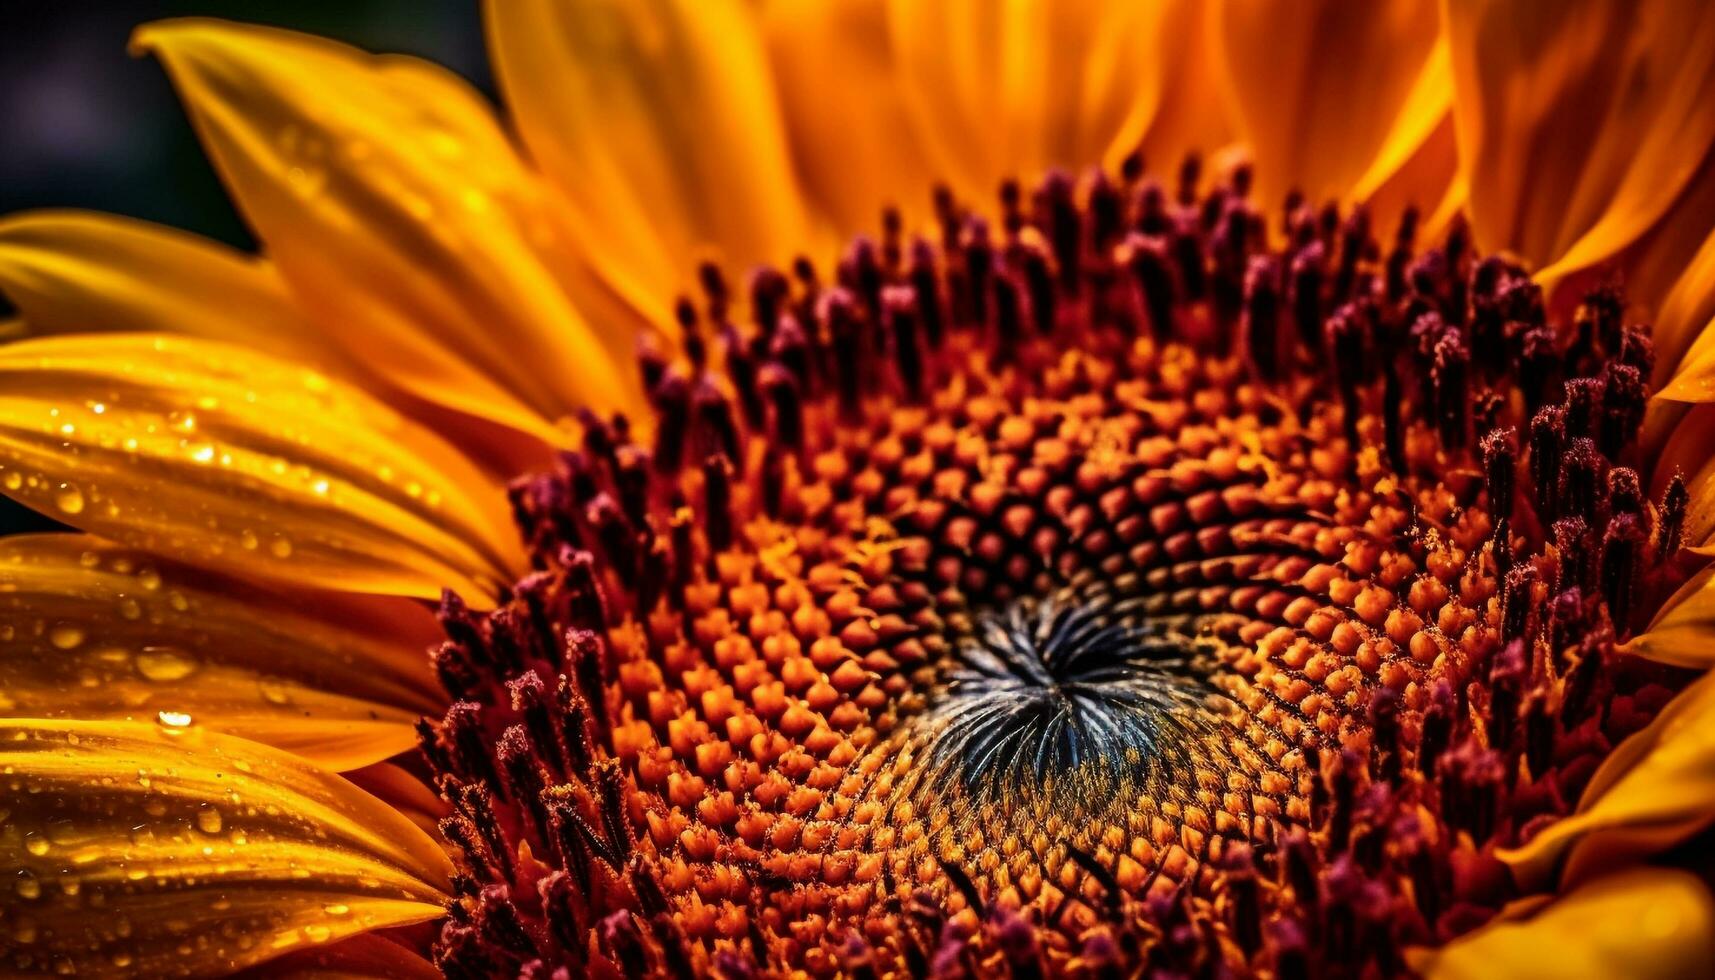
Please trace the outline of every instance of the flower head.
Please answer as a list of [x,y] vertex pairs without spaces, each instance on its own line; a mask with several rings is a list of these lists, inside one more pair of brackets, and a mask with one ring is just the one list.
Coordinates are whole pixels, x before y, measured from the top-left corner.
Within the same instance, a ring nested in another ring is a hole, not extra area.
[[[174,233],[91,215],[23,215],[0,222],[0,282],[30,334],[0,350],[0,488],[86,532],[6,541],[0,651],[8,801],[0,818],[0,930],[18,972],[218,973],[255,965],[396,975],[777,974],[1442,973],[1529,966],[1541,948],[1592,974],[1642,962],[1679,975],[1715,958],[1715,904],[1680,854],[1715,818],[1706,741],[1709,500],[1704,394],[1715,18],[1693,6],[1509,8],[1485,4],[1191,5],[517,4],[493,4],[488,23],[522,155],[479,99],[439,70],[275,31],[191,21],[143,28],[135,45],[162,58],[268,256],[244,258]],[[1643,902],[1649,927],[1623,932],[1613,912]]]

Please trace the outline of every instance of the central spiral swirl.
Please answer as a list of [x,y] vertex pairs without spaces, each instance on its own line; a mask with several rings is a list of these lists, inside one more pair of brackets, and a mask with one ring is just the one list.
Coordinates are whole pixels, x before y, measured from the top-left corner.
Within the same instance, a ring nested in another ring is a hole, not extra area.
[[1003,805],[1035,791],[1047,792],[1080,811],[1122,786],[1168,782],[1194,774],[1202,745],[1216,734],[1234,732],[1227,721],[1237,706],[1208,680],[1218,664],[1213,638],[1198,638],[1193,617],[1160,614],[1135,574],[1110,582],[1089,579],[1041,597],[1030,596],[976,615],[973,632],[956,643],[956,659],[924,712],[910,723],[911,739],[921,743],[926,757],[919,793],[942,794],[953,790],[978,803]]

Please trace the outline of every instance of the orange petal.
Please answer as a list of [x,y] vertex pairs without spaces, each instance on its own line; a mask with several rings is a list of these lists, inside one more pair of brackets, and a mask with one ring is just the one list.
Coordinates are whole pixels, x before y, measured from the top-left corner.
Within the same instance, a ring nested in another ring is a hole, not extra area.
[[893,0],[888,12],[905,102],[933,166],[966,198],[987,204],[1004,178],[1030,181],[1054,166],[1077,171],[1102,164],[1112,169],[1141,142],[1160,107],[1170,46],[1181,42],[1163,30],[1174,3],[1110,3],[1105,0],[1029,0],[1005,4],[966,0],[931,3]]
[[362,933],[325,946],[301,947],[281,957],[245,971],[238,976],[252,980],[267,978],[274,980],[441,980],[442,974],[418,953],[377,934]]
[[[1668,482],[1676,473],[1683,477],[1689,494],[1689,504],[1684,527],[1684,545],[1696,549],[1706,549],[1715,537],[1715,440],[1710,439],[1715,430],[1715,403],[1694,404],[1677,423],[1654,461],[1652,487],[1658,499]],[[1673,403],[1656,402],[1651,405],[1652,415],[1659,416],[1662,411],[1681,408]],[[1656,421],[1652,416],[1645,423]]]
[[1715,733],[1708,722],[1715,710],[1715,674],[1707,674],[1675,697],[1650,724],[1618,745],[1592,777],[1575,813],[1547,827],[1523,846],[1499,854],[1526,888],[1543,888],[1558,875],[1563,881],[1579,882],[1670,848],[1715,822]]
[[1487,250],[1512,249],[1543,270],[1539,277],[1548,282],[1607,259],[1634,241],[1662,217],[1691,180],[1715,141],[1715,8],[1699,3],[1636,4],[1623,0],[1570,4],[1547,0],[1450,0],[1446,9],[1453,56],[1461,166],[1471,188],[1470,215],[1479,246]]
[[451,813],[451,806],[420,779],[395,763],[383,761],[367,765],[359,769],[341,772],[344,777],[416,824],[432,836],[439,836],[438,821]]
[[1677,666],[1705,670],[1715,667],[1715,565],[1704,569],[1681,586],[1659,609],[1646,630],[1621,646],[1623,651]]
[[223,974],[305,947],[376,929],[432,919],[441,915],[452,866],[429,836],[347,782],[289,754],[203,729],[192,720],[164,711],[154,723],[0,720],[0,768],[31,791],[7,795],[8,821],[0,839],[0,915],[25,956],[53,971],[100,975],[146,976]]
[[714,248],[731,268],[789,260],[808,244],[806,223],[754,5],[740,0],[500,0],[486,5],[488,36],[499,83],[529,154],[570,201],[583,246],[612,280],[666,301],[690,284],[699,250]]
[[1715,232],[1711,232],[1682,270],[1660,305],[1654,324],[1653,339],[1657,354],[1656,379],[1671,379],[1656,395],[1661,399],[1682,402],[1715,401]]
[[[552,440],[560,437],[547,422],[584,405],[607,409],[636,405],[628,362],[616,362],[605,339],[581,316],[542,247],[564,237],[550,200],[517,157],[476,93],[449,73],[417,59],[371,56],[339,44],[291,32],[190,19],[150,25],[137,31],[132,46],[160,57],[235,199],[301,303],[322,321],[340,327],[330,335],[357,361],[372,364],[427,399]],[[617,346],[632,342],[628,323]]]
[[1603,980],[1621,976],[1643,980],[1671,980],[1715,974],[1715,904],[1697,876],[1683,871],[1649,868],[1607,875],[1553,901],[1528,920],[1493,922],[1436,950],[1414,950],[1407,954],[1411,969],[1431,980],[1502,977],[1550,980]]
[[402,600],[263,589],[79,534],[45,534],[0,539],[0,716],[94,720],[152,720],[159,710],[188,712],[209,728],[293,752],[335,771],[376,763],[415,745],[414,721],[445,706],[425,656],[438,631],[432,617],[418,604]]
[[444,442],[354,388],[255,352],[193,338],[128,335],[63,335],[0,346],[0,491],[104,537],[192,562],[325,588],[436,598],[443,586],[478,596],[492,593],[518,566],[503,493]]
[[936,178],[914,133],[897,80],[897,58],[889,32],[885,6],[872,0],[772,0],[764,6],[764,28],[798,172],[811,199],[844,237],[875,226],[882,207],[895,206],[910,219],[925,218]]
[[1431,0],[1355,5],[1328,0],[1307,3],[1278,0],[1224,0],[1211,8],[1215,59],[1244,136],[1254,152],[1260,202],[1273,208],[1291,188],[1301,190],[1313,201],[1366,199],[1419,150],[1449,111],[1452,91],[1447,51],[1439,42],[1437,4]]
[[1141,144],[1147,167],[1160,179],[1167,179],[1188,154],[1211,155],[1227,147],[1238,137],[1237,124],[1231,115],[1210,51],[1213,26],[1205,5],[1197,0],[1165,0],[1166,7],[1160,28],[1161,42],[1158,47],[1162,85],[1154,117],[1150,120]]

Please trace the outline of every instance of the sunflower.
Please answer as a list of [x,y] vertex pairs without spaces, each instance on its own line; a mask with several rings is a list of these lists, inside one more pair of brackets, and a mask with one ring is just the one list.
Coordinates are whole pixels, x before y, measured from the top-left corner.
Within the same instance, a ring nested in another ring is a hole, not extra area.
[[1714,820],[1715,498],[1715,8],[1695,3],[982,2],[494,0],[486,20],[510,125],[447,71],[284,31],[193,19],[144,26],[133,46],[163,63],[262,251],[258,256],[110,215],[50,211],[0,219],[0,288],[17,310],[0,351],[0,491],[77,529],[0,541],[0,969],[18,974],[404,976],[1071,974],[1706,975],[1715,968],[1715,915],[1705,854]]

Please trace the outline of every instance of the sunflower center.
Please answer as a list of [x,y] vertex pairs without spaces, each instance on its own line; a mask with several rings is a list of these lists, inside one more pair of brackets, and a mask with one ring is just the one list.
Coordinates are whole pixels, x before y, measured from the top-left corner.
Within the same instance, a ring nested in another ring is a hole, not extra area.
[[1613,291],[1594,293],[1567,323],[1553,320],[1523,269],[1472,255],[1462,228],[1419,255],[1409,214],[1384,251],[1364,215],[1291,202],[1277,231],[1250,205],[1243,171],[1205,191],[1192,164],[1172,195],[1128,164],[1120,179],[1049,177],[1029,195],[1009,183],[993,224],[938,193],[934,226],[913,241],[891,214],[879,239],[854,242],[825,281],[811,262],[756,273],[742,301],[714,268],[702,270],[705,303],[679,305],[684,357],[644,352],[654,423],[587,418],[583,447],[514,487],[514,504],[540,569],[487,618],[447,601],[437,667],[458,704],[422,737],[469,871],[438,948],[442,966],[461,976],[556,966],[629,972],[1097,971],[1146,957],[1168,970],[1294,973],[1310,954],[1358,972],[1400,970],[1400,949],[1470,929],[1513,896],[1495,853],[1567,811],[1613,741],[1640,726],[1679,679],[1616,652],[1642,597],[1663,589],[1686,501],[1678,484],[1652,508],[1631,465],[1652,354]]

